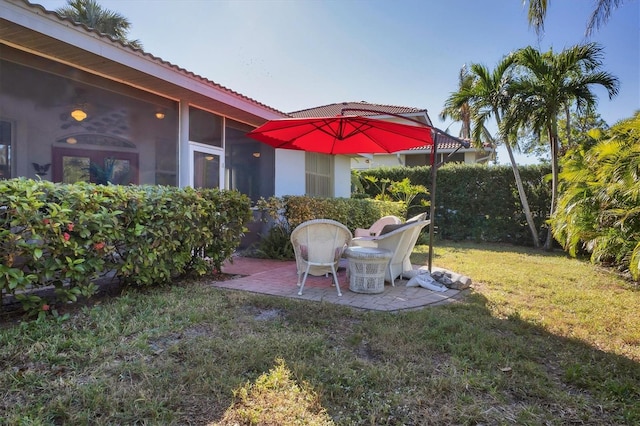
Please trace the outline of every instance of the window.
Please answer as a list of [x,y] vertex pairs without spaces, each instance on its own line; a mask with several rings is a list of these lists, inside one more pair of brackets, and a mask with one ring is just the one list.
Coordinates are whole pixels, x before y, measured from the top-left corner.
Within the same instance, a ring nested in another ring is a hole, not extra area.
[[82,149],[60,148],[53,147],[53,178],[55,182],[72,183],[84,181],[101,184],[109,183],[123,185],[138,183],[138,153]]
[[332,197],[333,195],[331,174],[333,163],[333,157],[328,155],[306,152],[306,165],[305,169],[306,175],[306,195],[316,197]]
[[465,161],[465,153],[461,153],[457,152],[459,153],[455,153],[450,156],[448,155],[450,154],[444,154],[445,161],[448,163],[464,163]]
[[189,140],[192,142],[196,142],[217,147],[222,147],[222,117],[216,115],[193,107],[189,107]]
[[190,185],[195,188],[223,188],[221,184],[224,180],[224,176],[222,173],[222,156],[224,152],[222,149],[192,142],[190,145],[190,152],[192,173]]
[[409,154],[405,156],[405,165],[408,167],[412,167],[430,165],[430,158],[431,158],[430,154]]
[[0,120],[0,180],[7,179],[11,178],[11,151],[12,129],[10,122]]
[[194,180],[193,187],[198,188],[220,188],[220,156],[204,152],[194,151],[193,155],[194,171]]
[[275,149],[266,144],[254,140],[246,136],[247,132],[251,131],[254,127],[226,118],[225,123],[225,154],[226,178],[229,189],[235,190],[248,195],[254,203],[261,197],[267,198],[274,195],[275,181]]

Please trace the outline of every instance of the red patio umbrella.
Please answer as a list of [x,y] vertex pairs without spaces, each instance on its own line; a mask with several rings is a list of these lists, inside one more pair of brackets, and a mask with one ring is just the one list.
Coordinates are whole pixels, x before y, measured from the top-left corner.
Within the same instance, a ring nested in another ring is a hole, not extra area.
[[431,127],[421,127],[362,116],[346,115],[329,117],[293,118],[272,120],[252,131],[247,135],[276,148],[290,149],[329,154],[340,155],[366,153],[389,153],[433,144],[432,131]]
[[[432,183],[429,234],[429,247],[428,266],[430,272],[432,266],[435,205],[435,171],[436,145],[434,139],[440,131],[421,122],[396,114],[371,110],[358,109],[357,111],[374,113],[393,116],[418,124],[412,125],[388,121],[360,115],[344,115],[345,108],[342,115],[331,117],[289,118],[272,120],[246,134],[250,137],[276,148],[298,150],[337,155],[388,153],[426,146],[431,146],[431,175]],[[461,146],[466,144],[461,140]]]

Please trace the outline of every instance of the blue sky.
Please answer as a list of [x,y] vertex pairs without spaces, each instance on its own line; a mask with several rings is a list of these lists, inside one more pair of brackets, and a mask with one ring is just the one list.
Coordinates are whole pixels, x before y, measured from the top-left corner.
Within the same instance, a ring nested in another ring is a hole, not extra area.
[[[612,100],[599,88],[594,91],[599,97],[599,112],[609,124],[630,116],[640,108],[640,1],[626,0],[605,25],[587,40],[584,36],[586,24],[595,2],[591,0],[550,0],[544,35],[540,39],[528,25],[525,6],[521,0],[339,0],[330,1],[314,0],[283,1],[269,0],[98,0],[103,7],[121,13],[132,22],[130,38],[140,40],[147,52],[284,112],[344,101],[362,101],[427,109],[432,120],[437,127],[457,133],[460,126],[439,120],[438,115],[450,93],[456,90],[459,70],[463,64],[481,63],[491,68],[509,52],[530,45],[544,51],[552,48],[556,51],[586,41],[599,42],[604,48],[604,69],[621,79],[620,94]],[[65,5],[65,0],[31,0],[51,10]],[[509,161],[505,152],[499,149],[498,157],[501,164]],[[535,158],[518,156],[521,164],[537,162]]]

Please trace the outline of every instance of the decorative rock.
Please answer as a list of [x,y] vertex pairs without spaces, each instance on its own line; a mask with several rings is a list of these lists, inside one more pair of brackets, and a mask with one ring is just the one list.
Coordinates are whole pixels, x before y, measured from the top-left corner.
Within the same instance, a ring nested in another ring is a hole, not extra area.
[[466,276],[460,276],[460,278],[452,283],[452,284],[449,288],[460,290],[466,289],[470,287],[472,282],[470,278]]

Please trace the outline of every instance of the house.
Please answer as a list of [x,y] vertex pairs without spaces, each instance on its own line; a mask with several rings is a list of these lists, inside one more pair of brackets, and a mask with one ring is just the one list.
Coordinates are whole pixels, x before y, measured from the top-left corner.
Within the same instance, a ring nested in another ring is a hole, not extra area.
[[254,199],[273,195],[304,194],[304,153],[274,149],[247,137],[246,133],[269,120],[285,117],[284,113],[145,52],[131,47],[29,2],[21,0],[1,0],[0,5],[0,179],[15,177],[39,178],[59,182],[75,182],[81,180],[100,182],[216,187],[239,190]]
[[[339,115],[344,111],[352,114],[365,115],[380,119],[400,122],[406,124],[415,124],[410,121],[404,120],[400,117],[407,117],[409,120],[429,126],[434,126],[426,110],[409,107],[374,104],[362,101],[360,102],[345,102],[316,107],[288,113],[294,117],[308,117],[331,116]],[[467,147],[462,146],[460,139],[441,132],[438,136],[438,143],[436,151],[436,164],[451,162],[455,162],[471,164],[482,163],[495,159],[495,147],[488,145],[478,148],[471,145]],[[351,168],[359,170],[385,166],[391,167],[398,166],[417,166],[430,165],[431,146],[425,146],[389,154],[362,154],[351,159]]]
[[[287,114],[139,49],[134,48],[25,0],[0,0],[0,179],[23,177],[70,183],[81,181],[224,188],[241,191],[255,201],[261,197],[289,195],[350,197],[350,171],[353,163],[371,166],[401,159],[403,164],[412,165],[423,162],[427,151],[418,149],[392,156],[378,156],[354,160],[349,156],[326,156],[290,150],[275,149],[247,137],[246,133],[270,120],[313,113],[330,113],[329,106]],[[430,123],[427,111],[400,107],[397,112]],[[388,107],[380,118],[397,119],[388,115],[394,107]]]

